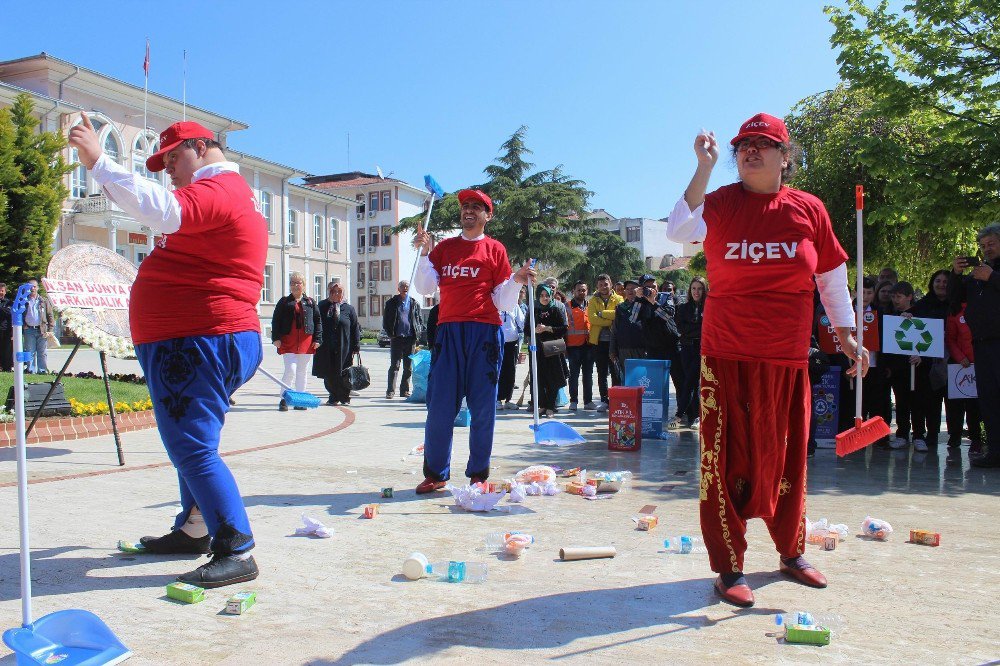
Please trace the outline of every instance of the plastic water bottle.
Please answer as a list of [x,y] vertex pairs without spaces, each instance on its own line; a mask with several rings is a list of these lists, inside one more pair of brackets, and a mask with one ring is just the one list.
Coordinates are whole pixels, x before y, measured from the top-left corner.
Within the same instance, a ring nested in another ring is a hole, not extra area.
[[486,581],[488,573],[486,564],[482,563],[458,561],[448,561],[429,564],[426,569],[427,575],[437,577],[441,582],[458,583],[482,583]]
[[814,627],[818,626],[833,630],[842,628],[843,623],[842,618],[837,615],[815,615],[811,613],[802,611],[774,615],[775,617],[775,625],[782,629],[788,626],[797,625],[810,627]]
[[689,554],[697,552],[703,552],[704,548],[700,544],[700,538],[684,535],[677,535],[664,540],[664,547],[669,553],[680,554]]

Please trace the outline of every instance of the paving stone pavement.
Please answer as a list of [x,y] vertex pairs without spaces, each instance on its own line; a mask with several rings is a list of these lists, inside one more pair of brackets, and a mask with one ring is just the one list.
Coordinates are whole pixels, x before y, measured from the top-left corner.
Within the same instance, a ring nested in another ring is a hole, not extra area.
[[[135,653],[129,664],[331,664],[566,662],[727,663],[986,663],[1000,658],[994,614],[1000,554],[998,531],[1000,471],[969,468],[966,448],[923,455],[902,451],[867,450],[840,460],[824,449],[810,462],[808,513],[858,528],[867,513],[891,522],[896,531],[885,544],[851,537],[829,553],[809,545],[806,556],[831,579],[828,590],[812,590],[784,580],[777,572],[777,556],[761,521],[750,522],[746,570],[758,604],[744,611],[719,602],[711,592],[712,575],[704,555],[668,555],[662,546],[665,536],[698,533],[698,433],[682,429],[631,454],[607,451],[605,421],[589,412],[558,415],[588,439],[581,445],[560,449],[535,446],[525,410],[498,415],[492,478],[505,478],[533,463],[634,472],[631,490],[594,502],[573,496],[535,497],[490,514],[467,513],[455,507],[448,493],[416,497],[421,459],[407,454],[423,440],[424,407],[384,397],[388,350],[364,349],[374,384],[347,407],[278,413],[276,387],[260,375],[239,391],[223,435],[222,449],[242,489],[256,536],[260,578],[249,585],[208,591],[206,601],[190,606],[167,601],[163,586],[201,562],[197,559],[123,555],[115,551],[116,541],[165,532],[178,508],[176,480],[154,429],[123,436],[127,466],[118,468],[111,436],[31,447],[29,454],[34,616],[70,607],[95,611]],[[0,539],[0,630],[21,624],[14,449],[0,449],[0,502],[6,509]],[[411,551],[423,551],[431,561],[458,559],[487,563],[490,578],[480,585],[405,580],[399,566]],[[800,610],[837,619],[833,642],[827,647],[785,645],[773,637],[773,613]],[[487,533],[516,529],[531,533],[537,539],[520,560],[504,560],[482,546]],[[613,559],[561,563],[559,547],[612,544],[619,554]],[[257,591],[258,604],[242,617],[221,614],[227,596],[243,588]],[[336,530],[330,540],[292,536],[304,512]],[[909,528],[928,528],[943,534],[938,549],[905,543]],[[656,505],[661,526],[640,533],[630,518],[648,504]],[[466,431],[458,428],[453,458],[460,471],[468,452]],[[75,369],[96,370],[96,354],[81,351]],[[364,505],[378,502],[382,511],[374,521],[361,518]],[[264,367],[279,372],[281,359],[269,347]],[[112,362],[113,372],[135,371],[135,362]],[[14,664],[14,657],[0,645],[0,665]],[[380,499],[380,488],[394,487],[393,499]]]

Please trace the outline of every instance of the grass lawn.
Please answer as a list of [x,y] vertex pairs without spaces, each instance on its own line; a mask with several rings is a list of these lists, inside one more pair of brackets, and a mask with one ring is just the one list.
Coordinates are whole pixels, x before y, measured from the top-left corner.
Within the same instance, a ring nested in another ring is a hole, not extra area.
[[[85,403],[99,402],[106,403],[106,394],[102,379],[86,379],[65,377],[60,381],[63,385],[66,399],[73,398]],[[145,385],[110,381],[112,397],[115,402],[126,402],[130,403],[149,398],[149,393]],[[2,372],[0,376],[0,400],[6,401],[9,389],[13,384],[13,372]],[[33,375],[25,375],[25,383],[39,383],[53,380],[55,375]]]

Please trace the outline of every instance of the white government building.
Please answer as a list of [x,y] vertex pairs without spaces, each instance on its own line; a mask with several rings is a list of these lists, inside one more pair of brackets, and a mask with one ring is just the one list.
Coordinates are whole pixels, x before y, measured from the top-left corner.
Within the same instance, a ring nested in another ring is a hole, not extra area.
[[[288,289],[288,275],[297,271],[305,275],[308,293],[320,299],[327,297],[327,282],[338,279],[344,287],[347,299],[357,307],[362,327],[379,329],[384,302],[394,294],[399,280],[408,278],[415,257],[411,234],[395,236],[388,231],[401,219],[424,210],[427,192],[398,180],[358,172],[319,176],[229,147],[229,134],[250,128],[245,123],[162,95],[149,91],[145,129],[142,125],[144,89],[44,53],[0,63],[0,106],[10,106],[19,93],[30,94],[42,130],[67,133],[85,110],[98,133],[106,154],[144,177],[169,185],[163,173],[151,174],[145,168],[145,159],[157,150],[159,133],[186,113],[186,119],[196,121],[217,134],[229,160],[235,162],[257,197],[269,228],[269,246],[259,309],[263,333],[268,337],[274,304]],[[69,192],[53,242],[54,251],[73,243],[88,242],[108,247],[137,265],[155,248],[155,236],[108,200],[80,166],[65,178]],[[74,150],[67,148],[65,158],[70,163],[78,161]]]

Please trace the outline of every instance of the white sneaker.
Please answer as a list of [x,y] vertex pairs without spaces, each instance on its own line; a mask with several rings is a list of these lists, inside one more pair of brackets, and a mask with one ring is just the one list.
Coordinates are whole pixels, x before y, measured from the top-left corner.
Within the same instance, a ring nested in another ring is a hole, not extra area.
[[515,410],[515,412],[518,408],[516,404],[510,401],[507,401],[503,407],[507,410]]
[[577,411],[578,407],[578,403],[576,402],[570,402],[567,408],[571,411]]
[[923,453],[928,451],[928,447],[926,443],[923,439],[914,439],[913,444],[915,451]]
[[501,411],[505,409],[503,402],[499,401],[497,401],[496,405],[496,409],[497,411]]
[[596,410],[597,412],[602,413],[608,412],[609,408],[609,407],[608,403],[607,403],[602,402],[597,405]]
[[675,417],[669,420],[666,427],[669,429],[678,429],[680,426],[679,420]]
[[701,418],[697,417],[691,421],[690,427],[693,429],[699,429],[700,427],[700,419]]
[[891,449],[896,449],[896,450],[905,448],[908,446],[908,442],[905,438],[897,437],[891,440],[889,445]]
[[584,407],[585,410],[596,410],[597,408],[597,403],[590,401],[585,404]]

